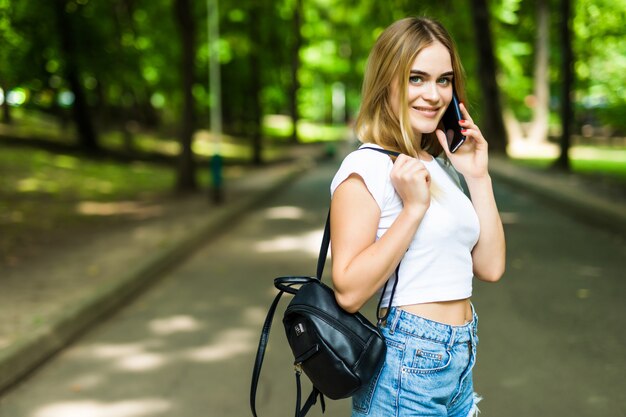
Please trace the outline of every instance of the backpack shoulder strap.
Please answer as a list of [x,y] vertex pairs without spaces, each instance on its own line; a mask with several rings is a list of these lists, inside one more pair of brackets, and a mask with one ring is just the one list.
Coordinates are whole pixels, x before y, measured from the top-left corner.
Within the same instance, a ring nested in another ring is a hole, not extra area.
[[359,150],[372,150],[385,154],[396,157],[400,155],[400,153],[399,152],[387,150],[382,148],[370,147],[363,147],[358,149]]
[[251,385],[250,398],[250,405],[253,417],[257,417],[256,408],[256,393],[266,348],[268,341],[272,323],[276,308],[284,291],[281,290],[276,296],[269,310],[264,323],[260,339],[254,366]]
[[[279,290],[270,307],[263,326],[253,369],[250,394],[250,405],[253,417],[257,417],[256,408],[256,394],[262,366],[271,328],[276,309],[281,297],[285,292],[291,294],[296,294],[298,290],[293,288],[294,285],[302,285],[317,280],[317,277],[293,276],[279,277],[274,279],[274,285]],[[317,396],[322,394],[317,391],[311,393],[303,408],[307,410],[316,402]],[[324,404],[322,397],[322,405]]]
[[[444,170],[453,180],[456,185],[462,190],[464,189],[461,178],[458,173],[449,161],[440,157],[436,158],[440,165]],[[358,150],[366,150],[364,149],[372,150],[396,157],[401,153],[380,148],[372,147],[363,147]]]

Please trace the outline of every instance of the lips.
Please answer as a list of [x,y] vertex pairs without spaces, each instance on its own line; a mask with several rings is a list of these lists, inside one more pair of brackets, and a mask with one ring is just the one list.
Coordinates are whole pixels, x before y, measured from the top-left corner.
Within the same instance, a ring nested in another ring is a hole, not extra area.
[[413,106],[412,109],[415,110],[422,115],[426,117],[432,118],[438,115],[439,109],[438,107],[420,106]]

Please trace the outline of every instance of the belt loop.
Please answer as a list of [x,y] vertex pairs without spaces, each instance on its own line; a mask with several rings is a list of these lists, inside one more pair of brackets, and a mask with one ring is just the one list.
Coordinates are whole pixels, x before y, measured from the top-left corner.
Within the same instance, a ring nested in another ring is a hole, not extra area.
[[472,323],[471,327],[472,343],[474,343],[477,335],[478,317],[475,310],[474,306],[472,302],[470,302],[471,309],[472,313]]
[[471,309],[472,313],[473,327],[475,333],[478,323],[478,316],[475,309],[474,305],[470,302]]
[[390,308],[394,310],[389,313],[393,313],[393,319],[390,328],[390,334],[394,334],[397,324],[400,318],[401,313],[396,307],[392,307]]
[[475,324],[470,331],[470,345],[471,350],[470,353],[471,355],[475,355],[476,353],[476,329]]

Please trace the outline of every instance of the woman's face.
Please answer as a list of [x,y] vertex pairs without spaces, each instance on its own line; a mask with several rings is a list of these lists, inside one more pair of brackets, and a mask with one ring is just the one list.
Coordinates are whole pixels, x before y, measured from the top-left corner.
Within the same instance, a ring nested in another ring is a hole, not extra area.
[[[438,42],[434,42],[419,52],[412,64],[408,79],[400,85],[405,85],[407,90],[407,101],[410,124],[416,134],[430,133],[435,131],[447,107],[452,100],[453,90],[453,72],[450,54],[446,47]],[[396,116],[400,117],[400,96],[398,90],[397,83],[393,83],[390,96],[392,108]]]

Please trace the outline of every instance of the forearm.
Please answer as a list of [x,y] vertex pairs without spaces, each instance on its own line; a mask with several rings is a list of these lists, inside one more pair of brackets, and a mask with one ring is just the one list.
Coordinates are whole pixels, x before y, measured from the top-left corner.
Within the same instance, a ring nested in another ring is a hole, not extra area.
[[474,267],[474,273],[479,279],[487,281],[498,281],[504,272],[505,266],[505,239],[503,227],[499,214],[494,196],[491,178],[488,175],[480,178],[472,178],[466,179],[472,202],[477,213],[480,225],[480,237],[472,252],[472,256]]
[[342,307],[348,311],[357,311],[369,300],[395,270],[410,244],[425,213],[425,210],[414,210],[404,209],[383,236],[371,245],[366,248],[344,266],[335,263],[333,267],[333,279],[337,298]]

